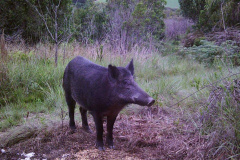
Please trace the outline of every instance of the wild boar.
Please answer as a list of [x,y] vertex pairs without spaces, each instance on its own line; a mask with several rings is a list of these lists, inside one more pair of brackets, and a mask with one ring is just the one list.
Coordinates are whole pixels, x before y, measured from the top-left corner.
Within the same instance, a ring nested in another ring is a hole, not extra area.
[[107,118],[107,133],[106,142],[109,148],[114,148],[113,139],[113,126],[115,122],[117,116],[120,111],[128,104],[137,104],[143,106],[150,106],[154,104],[155,100],[140,88],[134,80],[134,71],[133,60],[125,67],[117,67],[110,64],[107,68],[96,64],[82,57],[78,56],[69,62],[65,70],[63,78],[63,87],[65,92],[65,96],[69,111],[70,122],[69,124],[71,129],[76,129],[74,118],[74,112],[76,103],[80,104],[80,110],[82,121],[82,126],[86,131],[91,132],[88,124],[87,117],[87,111],[89,111],[93,117],[95,123],[96,129],[97,138],[96,143],[96,147],[100,150],[104,150],[103,135],[103,117],[106,116]]

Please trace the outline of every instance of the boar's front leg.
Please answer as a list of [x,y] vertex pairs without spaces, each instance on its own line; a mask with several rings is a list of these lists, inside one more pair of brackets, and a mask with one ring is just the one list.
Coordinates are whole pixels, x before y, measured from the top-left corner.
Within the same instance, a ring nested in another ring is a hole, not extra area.
[[87,110],[81,107],[80,106],[80,110],[82,121],[82,126],[84,130],[90,133],[92,133],[91,129],[89,127],[87,119]]
[[115,122],[117,115],[109,115],[111,116],[107,116],[107,135],[106,142],[108,145],[110,149],[114,149],[115,148],[113,144],[113,126]]
[[104,149],[103,144],[104,146],[103,141],[103,117],[100,115],[95,113],[95,115],[93,112],[93,116],[95,123],[97,135],[96,146],[99,150],[103,151]]

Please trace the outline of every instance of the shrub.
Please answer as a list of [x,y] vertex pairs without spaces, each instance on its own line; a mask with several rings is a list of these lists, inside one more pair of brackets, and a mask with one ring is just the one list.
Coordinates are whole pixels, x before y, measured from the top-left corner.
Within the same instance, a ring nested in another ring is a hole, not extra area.
[[240,15],[240,11],[239,9],[240,5],[239,1],[235,0],[224,0],[226,1],[218,0],[207,0],[205,5],[204,10],[202,10],[199,16],[199,22],[198,27],[201,28],[212,29],[213,27],[215,28],[222,29],[226,29],[226,27],[231,27],[239,23],[240,19],[239,13]]
[[[6,36],[7,35],[13,35],[12,41],[13,40],[14,40],[16,36],[15,34],[21,34],[23,39],[28,42],[30,43],[39,42],[43,35],[45,35],[47,32],[41,18],[38,15],[31,6],[27,4],[28,3],[24,0],[13,1],[11,0],[3,0],[5,1],[0,1],[0,7],[1,5],[0,13],[0,17],[1,21],[0,26],[0,30],[5,29]],[[67,14],[71,14],[71,9],[70,5],[72,4],[72,0],[62,0],[59,7],[58,18],[58,27],[62,26],[64,21]],[[52,4],[58,4],[58,0],[49,1],[51,0],[43,0],[39,1],[33,0],[28,0],[33,4],[41,11],[43,15],[45,15],[50,11],[46,8],[49,7],[50,9]],[[47,22],[50,27],[49,26],[50,31],[53,26],[54,26],[52,20],[51,22],[51,18],[47,17]]]
[[209,31],[213,29],[227,29],[225,28],[230,27],[234,26],[239,23],[240,19],[240,9],[239,11],[240,4],[238,0],[187,0],[179,0],[180,6],[183,16],[187,17],[197,22],[197,27],[201,29],[207,30]]
[[204,1],[206,0],[179,0],[180,8],[182,12],[183,16],[184,16],[191,19],[196,22],[198,21],[201,10],[203,10],[206,2]]
[[107,31],[106,24],[108,20],[105,9],[105,5],[102,3],[94,3],[94,1],[92,0],[88,0],[88,1],[80,6],[78,6],[74,15],[75,22],[76,26],[81,26],[79,30],[75,35],[77,40],[78,40],[85,43],[93,43],[91,42],[98,40],[100,41],[105,38],[104,37]]
[[109,31],[107,35],[108,40],[113,47],[120,45],[121,51],[126,51],[132,48],[136,44],[148,46],[152,44],[149,44],[154,40],[158,40],[163,38],[164,34],[164,24],[163,20],[164,16],[164,6],[166,2],[163,0],[148,0],[144,1],[138,0],[109,0],[107,6],[107,12],[109,19],[108,27]]
[[236,45],[236,42],[229,40],[221,44],[220,46],[216,45],[212,42],[210,42],[206,40],[199,40],[201,41],[196,40],[195,43],[196,44],[192,47],[187,48],[183,48],[180,52],[181,55],[186,56],[192,59],[194,59],[200,62],[202,62],[208,65],[212,65],[215,60],[219,60],[219,59],[225,62],[230,62],[234,65],[239,65],[240,63],[240,47]]

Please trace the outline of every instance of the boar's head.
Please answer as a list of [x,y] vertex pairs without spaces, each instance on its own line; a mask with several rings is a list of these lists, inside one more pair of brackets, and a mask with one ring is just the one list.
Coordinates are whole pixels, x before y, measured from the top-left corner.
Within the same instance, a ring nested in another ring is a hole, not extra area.
[[112,94],[112,95],[116,96],[113,98],[125,104],[129,104],[132,103],[144,106],[150,106],[154,104],[155,100],[151,97],[144,91],[142,90],[134,80],[134,71],[133,60],[131,60],[131,62],[125,67],[117,67],[110,65],[108,67],[108,78],[111,84]]

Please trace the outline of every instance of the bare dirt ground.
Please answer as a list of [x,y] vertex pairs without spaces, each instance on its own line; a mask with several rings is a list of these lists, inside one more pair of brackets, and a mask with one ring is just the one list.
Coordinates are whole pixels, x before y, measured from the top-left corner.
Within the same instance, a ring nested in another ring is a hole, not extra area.
[[[176,114],[158,107],[149,109],[144,108],[136,112],[127,111],[127,112],[119,114],[114,127],[114,140],[116,149],[112,150],[106,147],[104,152],[98,151],[95,147],[95,133],[94,124],[91,118],[89,119],[93,134],[90,134],[83,131],[79,124],[76,132],[72,133],[68,127],[67,123],[62,127],[60,123],[54,128],[42,131],[33,137],[5,149],[5,153],[0,153],[0,159],[13,159],[26,158],[20,154],[24,152],[26,153],[35,152],[33,159],[172,159],[208,159],[205,151],[207,150],[206,139],[202,138],[196,130],[188,124],[178,119]],[[106,136],[106,130],[104,133],[104,139]]]

